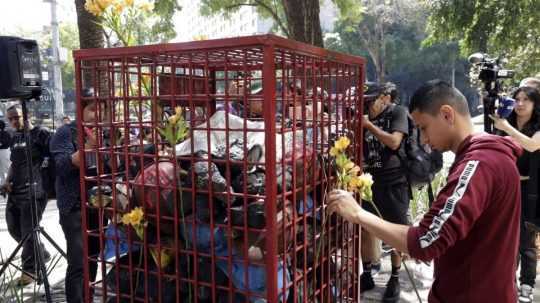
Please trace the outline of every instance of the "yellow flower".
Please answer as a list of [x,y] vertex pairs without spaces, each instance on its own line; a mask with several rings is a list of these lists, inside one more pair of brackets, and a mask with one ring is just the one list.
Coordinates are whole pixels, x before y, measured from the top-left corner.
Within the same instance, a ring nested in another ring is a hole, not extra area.
[[131,224],[135,226],[136,225],[140,225],[142,222],[144,216],[144,212],[143,211],[139,206],[131,211]]
[[125,225],[130,225],[131,221],[131,213],[127,213],[122,216],[122,223]]
[[118,15],[120,15],[124,9],[124,7],[119,3],[115,3],[114,6],[114,12]]
[[160,251],[161,259],[161,264],[158,264],[158,257],[158,253],[156,248],[152,248],[150,252],[157,266],[158,265],[163,269],[170,263],[172,259],[165,249],[163,249]]
[[142,11],[151,12],[153,10],[154,6],[154,4],[150,2],[144,2],[140,4],[140,9],[144,10]]
[[341,151],[345,150],[349,145],[350,144],[350,140],[347,137],[343,136],[336,141],[334,147]]
[[373,184],[373,180],[371,175],[367,173],[365,173],[358,177],[362,179],[363,185],[365,187],[371,188],[372,184]]
[[96,2],[99,7],[100,7],[102,11],[106,10],[114,1],[115,0],[94,0],[95,4]]
[[335,147],[332,147],[330,150],[330,155],[334,157],[336,157],[340,152],[340,150]]
[[134,2],[134,0],[124,0],[125,5],[128,6],[133,6]]
[[361,170],[359,166],[358,165],[354,165],[354,167],[353,168],[349,170],[349,174],[356,176],[360,171]]
[[127,213],[122,216],[122,223],[125,225],[131,225],[135,227],[141,225],[143,220],[144,214],[143,210],[139,207],[135,207],[131,212]]
[[347,171],[352,170],[350,169],[354,168],[355,164],[351,161],[350,161],[346,163],[345,162],[344,169]]
[[349,191],[355,191],[359,188],[361,188],[361,180],[357,178],[353,178],[349,181],[348,188],[349,186]]
[[89,12],[97,17],[98,17],[103,13],[103,9],[93,0],[87,0],[85,4],[85,9]]
[[175,108],[175,113],[179,118],[182,114],[182,108],[179,106]]
[[122,12],[124,8],[124,6],[119,2],[118,2],[114,4],[114,10],[116,14],[120,15]]
[[177,115],[173,115],[168,118],[168,122],[173,125],[175,125],[177,122],[179,118]]

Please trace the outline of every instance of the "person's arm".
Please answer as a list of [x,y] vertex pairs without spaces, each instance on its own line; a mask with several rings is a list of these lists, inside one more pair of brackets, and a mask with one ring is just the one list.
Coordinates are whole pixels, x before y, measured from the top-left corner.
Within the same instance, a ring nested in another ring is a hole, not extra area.
[[7,193],[11,192],[12,186],[11,188],[12,170],[12,166],[11,163],[8,169],[7,176],[4,182],[1,186],[3,191]]
[[362,209],[350,193],[341,190],[337,190],[330,193],[328,200],[328,207],[327,212],[332,213],[336,212],[342,216],[348,221],[360,225],[369,232],[391,246],[402,252],[408,253],[407,244],[407,233],[409,229],[409,226],[396,224],[388,222]]
[[364,118],[363,123],[364,127],[369,131],[383,144],[389,148],[393,150],[397,150],[400,146],[404,133],[397,131],[390,133],[386,132],[372,123],[372,122]]
[[349,193],[341,191],[334,191],[329,194],[328,203],[328,212],[341,214],[346,220],[359,224],[378,238],[417,259],[428,261],[441,255],[458,241],[467,237],[469,232],[488,204],[488,191],[492,190],[494,174],[488,169],[483,167],[479,161],[469,161],[460,165],[448,179],[448,183],[441,191],[430,209],[418,226],[412,227],[390,223],[378,218],[362,209]]
[[78,168],[78,152],[76,152],[72,142],[72,135],[69,126],[63,126],[57,130],[57,132],[50,138],[50,150],[51,154],[54,159],[56,167],[55,173],[59,176],[66,176],[72,171]]
[[405,134],[409,133],[408,132],[408,124],[407,111],[403,107],[396,105],[389,105],[393,106],[391,114],[390,129],[389,133],[378,127],[364,117],[363,122],[364,127],[369,131],[384,145],[392,150],[397,150],[400,146]]
[[526,150],[530,152],[536,151],[540,149],[540,131],[536,132],[531,138],[522,133],[511,125],[506,119],[501,118],[494,116],[490,116],[494,123],[494,127],[504,132],[510,136],[514,139]]

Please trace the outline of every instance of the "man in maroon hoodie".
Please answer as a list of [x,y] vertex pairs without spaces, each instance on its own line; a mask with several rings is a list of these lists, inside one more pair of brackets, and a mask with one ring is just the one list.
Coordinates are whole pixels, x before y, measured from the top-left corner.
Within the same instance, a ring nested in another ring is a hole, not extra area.
[[429,302],[468,302],[513,303],[517,301],[515,281],[516,256],[519,236],[520,200],[519,174],[515,162],[521,150],[511,139],[485,134],[474,134],[466,99],[459,91],[443,81],[435,80],[426,83],[415,92],[409,106],[413,119],[426,143],[436,150],[455,152],[456,158],[450,169],[446,185],[418,226],[414,227],[389,223],[362,209],[350,193],[342,191],[331,191],[328,200],[329,213],[337,212],[347,220],[358,224],[393,247],[420,260],[434,260],[435,269],[434,280],[429,296]]

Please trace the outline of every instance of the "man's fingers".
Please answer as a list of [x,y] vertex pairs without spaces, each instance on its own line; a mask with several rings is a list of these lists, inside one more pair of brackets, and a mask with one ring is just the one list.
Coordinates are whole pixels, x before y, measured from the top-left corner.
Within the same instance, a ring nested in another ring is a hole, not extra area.
[[338,204],[334,203],[332,204],[327,206],[326,211],[328,215],[332,215],[335,211],[335,209],[337,205]]

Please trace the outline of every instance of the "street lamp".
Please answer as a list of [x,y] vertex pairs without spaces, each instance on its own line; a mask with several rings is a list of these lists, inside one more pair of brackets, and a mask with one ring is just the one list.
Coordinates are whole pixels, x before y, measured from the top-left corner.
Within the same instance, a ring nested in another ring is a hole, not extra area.
[[51,4],[51,14],[52,52],[52,58],[51,62],[52,70],[53,90],[54,110],[55,116],[52,117],[53,121],[57,120],[56,117],[58,117],[58,121],[62,120],[63,114],[63,92],[62,88],[61,65],[62,65],[60,53],[60,44],[58,23],[57,16],[57,4],[56,0],[43,0],[43,2]]

